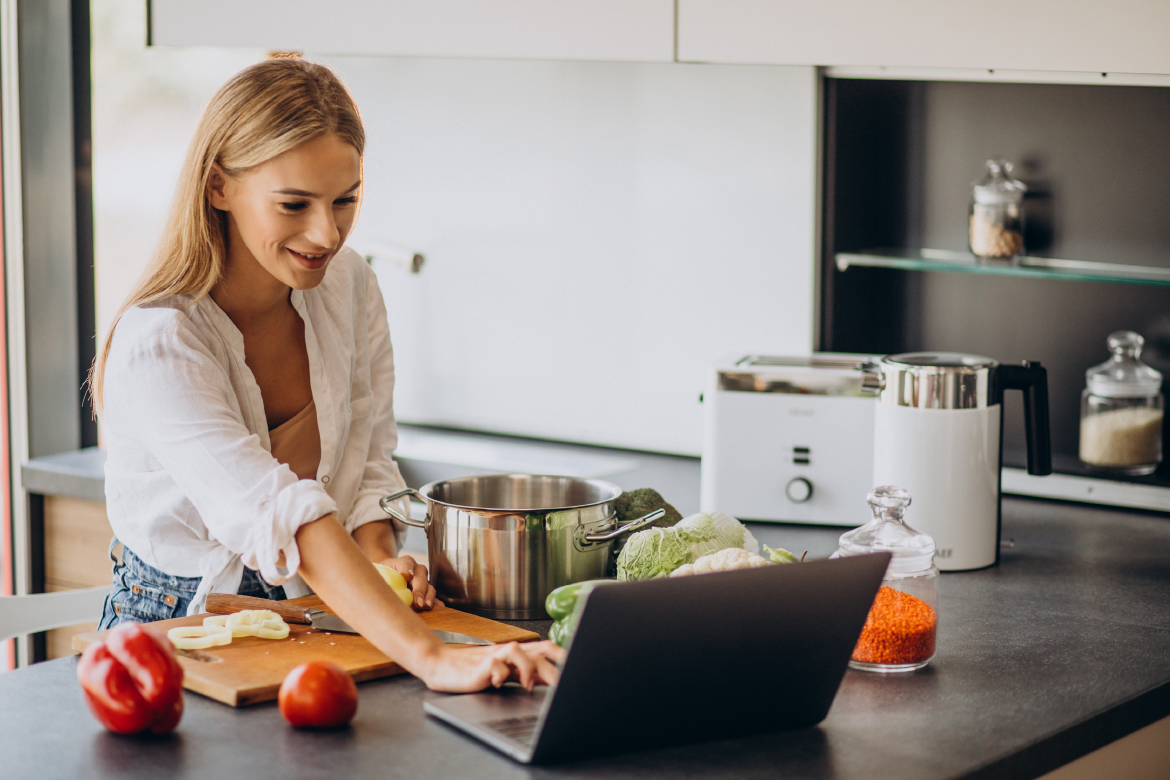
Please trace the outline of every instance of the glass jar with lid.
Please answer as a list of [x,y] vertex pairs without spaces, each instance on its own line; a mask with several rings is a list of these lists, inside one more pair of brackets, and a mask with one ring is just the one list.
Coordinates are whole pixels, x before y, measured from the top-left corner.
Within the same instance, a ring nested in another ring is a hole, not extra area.
[[883,486],[872,489],[867,498],[874,516],[870,522],[840,536],[840,547],[833,557],[844,557],[887,551],[892,557],[849,663],[855,669],[878,672],[912,671],[926,666],[934,656],[936,643],[939,569],[934,565],[935,542],[929,535],[914,530],[904,523],[904,514],[912,499],[907,490],[893,486]]
[[1155,471],[1162,459],[1162,431],[1163,415],[1162,374],[1141,361],[1140,356],[1144,341],[1143,337],[1133,331],[1116,331],[1109,336],[1107,343],[1112,355],[1111,359],[1086,371],[1086,387],[1082,395],[1079,454],[1082,461],[1091,469],[1122,475],[1144,475]]
[[1024,252],[1022,199],[1027,188],[1024,183],[1012,177],[1013,164],[1003,159],[991,159],[986,161],[986,173],[982,180],[974,184],[969,216],[969,242],[972,253],[981,259],[1010,259]]

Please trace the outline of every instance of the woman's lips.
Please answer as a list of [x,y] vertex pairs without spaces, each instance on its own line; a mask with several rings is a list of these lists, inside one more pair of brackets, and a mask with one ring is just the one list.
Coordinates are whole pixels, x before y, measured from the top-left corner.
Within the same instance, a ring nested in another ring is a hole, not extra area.
[[330,253],[313,254],[307,255],[291,249],[286,249],[301,266],[309,270],[319,270],[325,266],[330,258]]

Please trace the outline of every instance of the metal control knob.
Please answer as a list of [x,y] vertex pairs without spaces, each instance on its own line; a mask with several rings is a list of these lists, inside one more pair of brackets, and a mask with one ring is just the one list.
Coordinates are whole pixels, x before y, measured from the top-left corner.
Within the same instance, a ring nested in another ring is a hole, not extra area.
[[879,364],[869,361],[858,364],[858,368],[861,372],[861,379],[860,390],[863,395],[879,395],[884,390],[885,384],[885,379]]
[[809,501],[813,493],[813,487],[810,481],[803,477],[797,477],[790,480],[785,487],[785,492],[788,499],[795,503],[803,503]]

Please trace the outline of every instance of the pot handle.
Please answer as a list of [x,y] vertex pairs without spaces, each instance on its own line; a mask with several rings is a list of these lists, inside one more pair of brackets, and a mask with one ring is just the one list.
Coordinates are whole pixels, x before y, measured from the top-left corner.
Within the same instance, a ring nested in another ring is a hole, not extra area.
[[426,500],[417,490],[410,488],[404,488],[380,499],[379,503],[383,511],[396,520],[410,526],[427,529],[427,521],[420,522],[392,507],[391,504],[403,498],[410,498],[426,505]]
[[602,534],[584,534],[583,538],[585,542],[594,543],[608,541],[616,538],[626,533],[643,527],[661,518],[666,514],[665,509],[660,508],[642,517],[627,523],[612,531]]

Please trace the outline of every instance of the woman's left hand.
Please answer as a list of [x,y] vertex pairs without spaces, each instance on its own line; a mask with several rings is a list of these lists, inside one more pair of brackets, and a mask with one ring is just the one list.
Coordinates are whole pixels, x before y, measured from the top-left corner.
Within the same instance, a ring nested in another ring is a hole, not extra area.
[[413,594],[413,608],[420,610],[429,610],[433,608],[436,598],[436,590],[428,580],[428,572],[426,566],[419,563],[411,556],[406,555],[401,557],[386,558],[376,562],[400,573],[407,581]]

